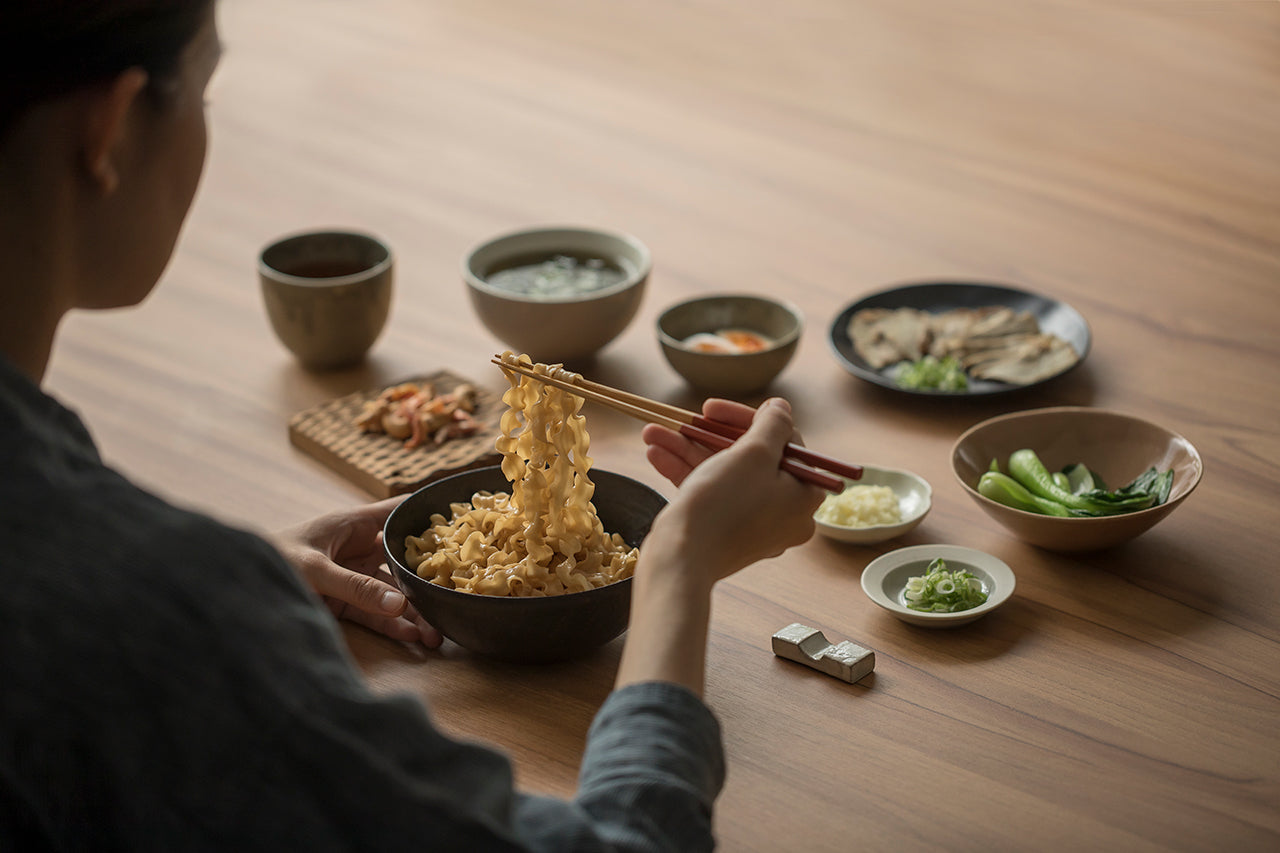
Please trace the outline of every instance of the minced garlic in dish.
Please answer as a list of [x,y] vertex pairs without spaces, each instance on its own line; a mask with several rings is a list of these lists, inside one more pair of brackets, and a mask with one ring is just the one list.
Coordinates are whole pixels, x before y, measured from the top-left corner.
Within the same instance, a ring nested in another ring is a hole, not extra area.
[[859,528],[900,523],[902,519],[898,499],[892,489],[886,486],[852,485],[839,494],[828,495],[815,513],[815,519],[824,523],[837,526]]

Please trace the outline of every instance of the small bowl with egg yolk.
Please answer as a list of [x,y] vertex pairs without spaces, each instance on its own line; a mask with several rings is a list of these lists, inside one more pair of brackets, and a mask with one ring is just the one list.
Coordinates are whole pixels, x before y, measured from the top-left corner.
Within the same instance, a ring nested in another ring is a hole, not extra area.
[[752,394],[766,388],[793,359],[803,327],[800,310],[788,303],[765,296],[745,294],[726,294],[697,297],[668,307],[657,319],[657,332],[662,352],[671,367],[693,386],[701,391],[726,397]]

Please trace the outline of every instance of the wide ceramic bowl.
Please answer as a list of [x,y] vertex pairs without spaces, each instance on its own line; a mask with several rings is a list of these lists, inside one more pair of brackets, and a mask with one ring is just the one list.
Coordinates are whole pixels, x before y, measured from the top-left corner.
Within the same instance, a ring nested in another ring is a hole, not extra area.
[[[630,578],[593,590],[546,597],[497,597],[458,591],[440,586],[418,576],[405,562],[405,537],[419,536],[430,527],[430,516],[435,513],[449,517],[451,503],[469,502],[476,491],[510,492],[510,485],[497,465],[460,473],[428,484],[405,499],[390,515],[384,528],[384,546],[393,577],[419,613],[450,640],[478,655],[499,660],[523,663],[543,663],[584,657],[619,636],[628,625],[632,583]],[[589,474],[596,487],[592,502],[606,532],[620,534],[628,544],[639,546],[666,500],[650,487],[620,474],[594,469]]]
[[[988,614],[1002,605],[1011,597],[1016,585],[1014,574],[1007,564],[992,555],[965,547],[938,544],[913,546],[894,550],[877,558],[867,565],[861,576],[861,586],[868,597],[876,604],[905,622],[926,627],[947,628],[968,624]],[[987,600],[977,607],[953,613],[941,613],[913,610],[907,606],[904,592],[909,578],[926,575],[932,560],[943,558],[948,571],[966,570],[978,580],[987,596]]]
[[[637,239],[625,234],[582,227],[540,227],[513,232],[489,239],[471,249],[463,260],[462,274],[474,311],[488,330],[511,351],[527,354],[537,363],[574,363],[589,358],[615,339],[630,324],[640,306],[651,267],[650,251]],[[617,281],[570,292],[523,292],[498,283],[500,274],[515,268],[548,262],[555,258],[570,259],[583,265],[603,264],[619,272]]]
[[[973,426],[961,435],[952,448],[952,470],[964,490],[980,508],[1019,539],[1050,550],[1069,552],[1097,550],[1115,546],[1137,537],[1171,514],[1194,490],[1202,478],[1203,463],[1195,447],[1181,435],[1143,419],[1112,411],[1086,407],[1056,407],[1030,410],[996,417]],[[1033,449],[1051,473],[1079,461],[1098,473],[1112,489],[1124,485],[1149,468],[1173,469],[1173,482],[1168,500],[1160,505],[1132,513],[1101,517],[1054,517],[1011,508],[981,495],[977,490],[978,480],[995,459],[1005,471],[1010,454],[1022,448]]]
[[[834,540],[858,544],[872,544],[886,541],[903,535],[918,526],[930,510],[932,489],[925,479],[909,471],[863,466],[863,475],[859,480],[844,479],[847,488],[859,486],[886,486],[892,490],[897,501],[901,519],[899,523],[862,526],[845,525],[825,520],[818,515],[823,514],[821,506],[814,517],[818,532]],[[836,496],[831,496],[826,500],[833,500]]]
[[[657,332],[662,351],[669,364],[693,386],[705,392],[723,395],[745,394],[762,390],[784,369],[794,356],[803,327],[801,312],[789,303],[763,296],[744,294],[727,294],[701,297],[678,303],[666,309],[657,320]],[[725,330],[743,330],[756,333],[768,340],[764,349],[742,353],[701,352],[686,342],[695,335],[714,334]]]

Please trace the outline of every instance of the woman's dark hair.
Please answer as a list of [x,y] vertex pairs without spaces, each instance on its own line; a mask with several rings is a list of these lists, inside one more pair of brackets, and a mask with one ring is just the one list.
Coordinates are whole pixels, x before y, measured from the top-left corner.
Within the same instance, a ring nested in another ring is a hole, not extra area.
[[4,0],[0,13],[0,136],[29,108],[42,101],[109,79],[129,68],[138,67],[147,71],[152,91],[161,93],[175,83],[183,51],[201,27],[214,0]]

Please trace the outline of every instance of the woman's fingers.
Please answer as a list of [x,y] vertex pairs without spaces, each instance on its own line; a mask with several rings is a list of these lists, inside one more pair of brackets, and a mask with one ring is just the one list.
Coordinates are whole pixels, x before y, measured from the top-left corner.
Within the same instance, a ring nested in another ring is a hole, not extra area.
[[[386,580],[352,572],[330,562],[326,568],[308,572],[310,583],[326,604],[335,617],[357,623],[399,641],[420,643],[429,648],[435,648],[441,645],[443,638],[439,631],[427,623],[417,612],[399,590]],[[383,570],[380,574],[389,580],[390,576]]]
[[729,400],[718,398],[709,398],[703,402],[702,415],[708,419],[745,429],[749,427],[754,417],[756,410],[744,404]]
[[761,440],[772,450],[776,450],[779,456],[794,433],[794,426],[790,413],[790,406],[781,398],[773,398],[765,401],[756,413],[751,434]]
[[[785,442],[798,439],[790,418],[790,405],[780,397],[767,401],[759,410],[738,402],[717,398],[709,398],[703,404],[703,417],[747,430],[758,420],[757,440],[763,440],[771,448],[776,447],[780,451]],[[649,424],[642,429],[642,437],[647,445],[646,456],[653,468],[679,487],[691,471],[712,456],[716,451],[704,447],[665,427]],[[768,413],[762,418],[758,416],[763,412]]]
[[400,495],[378,501],[358,506],[349,511],[353,515],[358,516],[367,521],[373,522],[381,526],[393,510],[408,496]]
[[672,453],[664,447],[652,445],[646,449],[646,457],[651,466],[660,474],[676,486],[680,486],[693,467],[680,457]]
[[652,466],[663,476],[678,486],[693,468],[705,461],[713,452],[664,427],[650,424],[642,429],[642,438],[647,445],[646,456]]
[[329,560],[319,553],[313,551],[306,555],[303,571],[304,576],[315,591],[323,597],[343,602],[355,609],[369,614],[394,617],[401,615],[408,604],[407,600],[399,590],[387,581],[368,575],[348,570]]
[[[703,403],[703,416],[709,419],[715,420],[745,429],[752,423],[757,410],[743,404],[727,400],[715,398],[710,398]],[[798,431],[793,429],[788,441],[803,446],[803,441]],[[775,398],[785,407],[787,412],[791,412],[790,403],[784,398]]]
[[381,616],[347,607],[338,617],[363,626],[400,642],[413,643],[420,643],[430,648],[437,648],[443,642],[439,632],[422,622],[402,617]]

